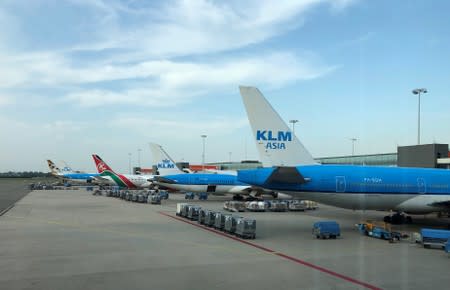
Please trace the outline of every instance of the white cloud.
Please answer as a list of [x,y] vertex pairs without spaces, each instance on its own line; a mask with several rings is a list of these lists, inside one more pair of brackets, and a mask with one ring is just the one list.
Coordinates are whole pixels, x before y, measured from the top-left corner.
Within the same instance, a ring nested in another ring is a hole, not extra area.
[[[279,86],[293,81],[313,79],[333,71],[335,67],[327,66],[316,60],[312,54],[302,57],[287,53],[273,53],[249,58],[244,57],[217,61],[206,63],[163,61],[149,61],[130,66],[111,66],[89,70],[62,69],[66,73],[60,73],[49,71],[44,72],[43,80],[49,81],[51,77],[55,83],[88,82],[93,82],[101,80],[117,80],[131,78],[146,78],[146,84],[138,87],[121,91],[114,91],[102,89],[80,90],[65,95],[65,100],[89,107],[116,104],[136,104],[159,107],[172,106],[188,102],[194,97],[209,92],[244,83],[261,83],[271,86]],[[77,75],[84,76],[74,79]]]
[[183,119],[181,122],[180,118],[157,118],[137,116],[118,116],[111,123],[112,126],[129,131],[133,131],[138,134],[152,138],[156,137],[160,139],[169,138],[172,140],[198,140],[199,134],[206,133],[209,135],[222,135],[234,132],[236,130],[248,126],[248,122],[247,118],[238,118],[219,116],[212,118],[206,118],[198,120],[188,119]]

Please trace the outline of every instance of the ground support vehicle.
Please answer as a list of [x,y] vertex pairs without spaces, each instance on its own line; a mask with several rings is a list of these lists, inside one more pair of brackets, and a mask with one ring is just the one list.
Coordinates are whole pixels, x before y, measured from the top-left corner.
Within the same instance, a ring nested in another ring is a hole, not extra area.
[[242,238],[246,238],[255,239],[256,235],[256,220],[247,218],[241,218],[241,217],[236,219],[236,226],[235,235]]
[[210,210],[206,210],[205,213],[205,221],[204,223],[206,226],[213,227],[215,223],[215,218],[216,214],[215,212]]
[[266,203],[262,201],[252,201],[250,202],[246,202],[246,208],[248,211],[257,212],[265,212],[268,207]]
[[154,195],[150,195],[147,200],[150,200],[150,203],[153,204],[161,204],[161,198],[159,194],[152,194]]
[[237,220],[238,217],[236,217],[232,215],[227,215],[226,217],[225,215],[225,219],[224,230],[225,232],[233,234],[236,230]]
[[445,251],[449,256],[450,258],[450,239],[446,242],[445,247],[444,249]]
[[186,203],[177,203],[176,214],[177,216],[181,216],[182,212],[184,208],[185,207],[190,204]]
[[197,222],[200,224],[205,224],[206,212],[208,210],[201,208],[200,208],[198,212],[198,218]]
[[306,208],[305,204],[298,200],[293,200],[288,203],[288,210],[291,211],[305,211],[306,209]]
[[244,202],[236,201],[226,201],[224,204],[223,208],[226,210],[233,212],[244,212],[245,210],[245,204]]
[[380,239],[392,241],[396,240],[400,240],[402,237],[401,233],[397,232],[392,232],[388,224],[380,225],[367,221],[369,222],[365,222],[358,224],[357,225],[357,226],[360,232],[368,236]]
[[162,199],[166,199],[166,201],[169,197],[169,195],[168,191],[164,190],[159,190],[159,194],[161,198]]
[[199,200],[207,200],[208,198],[208,194],[205,192],[201,192],[203,193],[199,193],[198,196]]
[[434,229],[422,228],[420,234],[421,232],[421,241],[424,248],[429,248],[433,246],[445,248],[447,243],[450,238],[450,230]]
[[214,227],[215,229],[222,230],[224,229],[225,221],[225,217],[231,214],[225,214],[220,212],[216,212],[215,216],[215,220]]
[[192,199],[190,200],[194,199],[195,195],[193,192],[186,192],[185,195],[185,199]]
[[188,219],[193,220],[198,220],[199,210],[202,208],[198,206],[190,206],[188,210],[187,217]]
[[312,233],[317,239],[335,239],[340,236],[340,227],[338,223],[334,221],[321,221],[313,224]]
[[270,205],[269,210],[275,212],[282,212],[287,211],[288,208],[286,203],[285,202],[275,201],[271,201]]
[[318,205],[317,202],[306,200],[302,200],[301,203],[303,203],[305,207],[306,210],[314,210],[318,209]]

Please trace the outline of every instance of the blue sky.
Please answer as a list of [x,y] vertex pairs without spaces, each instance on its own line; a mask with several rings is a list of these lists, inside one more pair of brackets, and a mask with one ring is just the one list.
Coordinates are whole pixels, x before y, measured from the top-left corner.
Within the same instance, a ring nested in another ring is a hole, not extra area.
[[450,143],[450,101],[447,84],[450,77],[449,3],[445,1],[377,1],[350,0],[258,1],[118,1],[84,0],[60,1],[4,1],[0,3],[0,159],[0,170],[47,170],[44,159],[65,160],[73,167],[85,170],[95,170],[90,154],[98,153],[117,170],[128,171],[128,153],[132,153],[133,164],[137,164],[138,148],[142,149],[141,164],[150,167],[151,157],[148,142],[158,142],[178,161],[201,162],[202,134],[206,134],[206,161],[228,161],[230,151],[233,160],[258,158],[238,89],[239,84],[258,86],[285,120],[299,119],[295,132],[315,157],[351,154],[351,137],[357,138],[356,154],[395,152],[397,145],[414,145],[417,134],[417,98],[410,93],[413,88],[425,87],[429,90],[422,102],[422,143]]

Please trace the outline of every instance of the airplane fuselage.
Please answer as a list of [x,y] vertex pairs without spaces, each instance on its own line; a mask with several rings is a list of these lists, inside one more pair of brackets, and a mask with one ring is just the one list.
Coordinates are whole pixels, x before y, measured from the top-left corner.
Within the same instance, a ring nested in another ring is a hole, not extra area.
[[163,178],[169,180],[172,182],[156,181],[157,184],[173,189],[182,191],[199,192],[205,192],[213,194],[225,194],[229,193],[236,194],[243,194],[248,193],[249,185],[238,181],[236,175],[224,174],[208,174],[195,173],[191,174],[185,174],[167,175]]
[[411,213],[423,213],[450,210],[450,170],[415,168],[381,167],[342,165],[307,165],[295,167],[307,182],[281,182],[274,180],[267,182],[274,169],[272,168],[239,171],[238,177],[240,181],[289,194],[299,198],[311,200],[326,204],[349,209],[393,210]]

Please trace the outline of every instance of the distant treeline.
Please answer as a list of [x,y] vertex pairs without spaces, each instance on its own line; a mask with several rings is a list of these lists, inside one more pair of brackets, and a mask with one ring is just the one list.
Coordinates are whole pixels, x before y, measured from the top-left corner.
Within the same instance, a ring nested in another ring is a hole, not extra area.
[[10,172],[6,172],[0,173],[0,178],[23,178],[42,177],[51,177],[51,174],[42,172],[34,171],[15,172],[9,171]]

